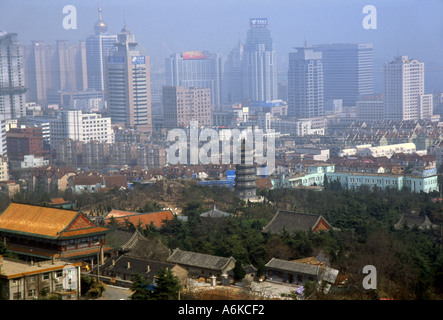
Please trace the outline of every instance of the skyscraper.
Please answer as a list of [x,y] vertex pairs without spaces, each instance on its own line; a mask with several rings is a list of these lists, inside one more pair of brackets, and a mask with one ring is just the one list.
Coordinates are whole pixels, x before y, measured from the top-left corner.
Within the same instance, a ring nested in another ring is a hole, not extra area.
[[273,42],[270,31],[267,27],[269,21],[265,18],[255,18],[250,20],[250,25],[245,42],[243,56],[241,65],[242,73],[242,84],[243,98],[252,101],[264,101],[277,99],[278,88],[276,52],[275,53]]
[[221,106],[222,69],[221,54],[197,51],[187,51],[180,54],[174,54],[167,58],[165,63],[166,75],[166,86],[182,86],[185,88],[206,88],[211,90],[211,103],[215,106]]
[[25,80],[28,90],[27,97],[28,101],[35,102],[44,105],[48,103],[48,93],[53,94],[62,91],[82,91],[87,89],[86,50],[85,45],[85,41],[81,41],[77,44],[72,45],[65,40],[57,40],[55,45],[48,45],[41,41],[32,41],[32,44],[24,46],[25,66]]
[[125,24],[123,28],[117,36],[117,42],[108,59],[106,66],[107,83],[106,92],[109,116],[111,117],[112,123],[121,124],[127,127],[132,127],[143,131],[152,133],[151,93],[150,88],[150,74],[149,57],[145,55],[144,50],[138,45],[133,34]]
[[25,102],[25,95],[26,91],[24,79],[24,64],[23,47],[17,42],[17,33],[0,32],[0,118],[7,119],[16,119],[26,115]]
[[81,91],[86,89],[86,83],[84,83],[85,78],[86,64],[85,55],[86,57],[86,50],[84,42],[81,42],[77,45],[71,45],[65,40],[57,40],[52,58],[52,82],[51,89],[54,91]]
[[331,101],[335,99],[343,99],[343,106],[356,106],[356,102],[359,97],[373,94],[373,45],[369,43],[360,44],[350,43],[344,44],[335,44],[315,45],[314,50],[322,52],[322,56],[324,77],[324,97],[325,101]]
[[[416,59],[409,59],[408,56],[397,56],[384,65],[384,109],[386,119],[399,121],[404,120],[416,120],[420,118],[421,111],[420,108],[421,96],[424,95],[424,63]],[[429,99],[424,99],[421,103],[427,103]]]
[[324,115],[324,91],[322,53],[314,51],[312,47],[299,47],[296,52],[289,53],[288,88],[288,115],[292,117],[301,118],[309,118],[320,117]]
[[223,80],[223,102],[227,104],[232,104],[241,102],[243,98],[242,92],[241,67],[243,57],[244,47],[240,41],[230,52],[226,60],[224,65]]
[[86,39],[86,48],[87,70],[88,88],[97,90],[98,91],[104,91],[106,86],[105,67],[106,60],[109,54],[110,49],[113,47],[117,40],[117,35],[107,35],[108,28],[106,24],[102,19],[101,11],[103,11],[99,5],[98,9],[99,13],[99,19],[94,26],[94,34],[90,36]]
[[50,87],[51,83],[50,61],[49,57],[48,46],[42,41],[32,41],[32,44],[24,46],[25,66],[25,82],[28,89],[27,94],[27,100],[33,102],[40,104],[46,104],[46,96],[48,87]]

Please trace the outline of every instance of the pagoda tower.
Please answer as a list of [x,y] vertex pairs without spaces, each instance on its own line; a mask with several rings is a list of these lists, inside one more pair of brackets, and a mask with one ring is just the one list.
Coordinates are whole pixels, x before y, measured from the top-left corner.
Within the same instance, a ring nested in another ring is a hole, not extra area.
[[246,142],[243,138],[241,149],[241,159],[240,164],[236,165],[235,190],[235,195],[244,200],[256,198],[256,168],[254,164],[247,164],[246,161],[247,154],[246,147]]

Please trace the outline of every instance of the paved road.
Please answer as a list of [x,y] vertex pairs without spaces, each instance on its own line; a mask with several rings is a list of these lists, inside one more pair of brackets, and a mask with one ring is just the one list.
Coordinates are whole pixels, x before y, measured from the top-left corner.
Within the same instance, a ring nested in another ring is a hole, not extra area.
[[122,300],[120,299],[130,300],[130,297],[132,293],[129,289],[110,285],[107,285],[105,290],[102,295],[98,300]]

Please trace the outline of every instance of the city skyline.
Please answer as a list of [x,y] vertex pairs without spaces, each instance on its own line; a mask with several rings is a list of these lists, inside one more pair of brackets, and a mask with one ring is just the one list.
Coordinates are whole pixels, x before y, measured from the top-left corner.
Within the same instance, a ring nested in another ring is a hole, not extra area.
[[[438,14],[443,8],[443,3],[435,1],[375,1],[371,3],[377,10],[377,29],[367,31],[361,24],[366,15],[361,11],[368,3],[361,1],[316,1],[312,3],[305,1],[252,1],[244,0],[217,2],[194,0],[181,3],[173,0],[152,2],[145,4],[140,1],[125,1],[111,0],[101,3],[103,10],[103,20],[109,25],[109,34],[116,34],[125,20],[137,37],[151,59],[153,74],[164,71],[164,59],[173,53],[185,51],[201,51],[220,52],[225,59],[238,41],[244,41],[250,18],[267,18],[274,42],[277,55],[280,77],[285,77],[288,63],[288,54],[295,47],[302,45],[305,41],[310,45],[330,43],[374,43],[374,56],[375,92],[382,88],[382,67],[385,62],[398,55],[406,55],[426,62],[426,87],[430,90],[436,90],[443,87],[442,64],[439,57],[443,51],[443,23],[439,21]],[[34,4],[23,1],[14,1],[4,0],[0,14],[0,30],[17,33],[21,44],[27,44],[34,40],[42,40],[49,44],[59,40],[66,40],[76,43],[92,34],[94,24],[97,20],[97,3],[76,0],[70,2],[77,10],[77,30],[67,30],[62,27],[62,20],[66,15],[62,11],[64,4],[49,0]],[[32,12],[32,16],[28,16],[25,12]]]

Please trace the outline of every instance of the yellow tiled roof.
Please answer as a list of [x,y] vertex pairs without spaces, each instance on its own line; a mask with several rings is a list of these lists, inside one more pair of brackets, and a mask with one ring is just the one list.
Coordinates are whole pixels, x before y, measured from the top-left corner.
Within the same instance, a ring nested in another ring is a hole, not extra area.
[[78,213],[77,211],[67,210],[48,207],[29,205],[25,204],[11,203],[5,211],[0,214],[0,230],[8,230],[19,233],[34,234],[49,237],[58,237],[60,232],[64,230],[74,219]]

